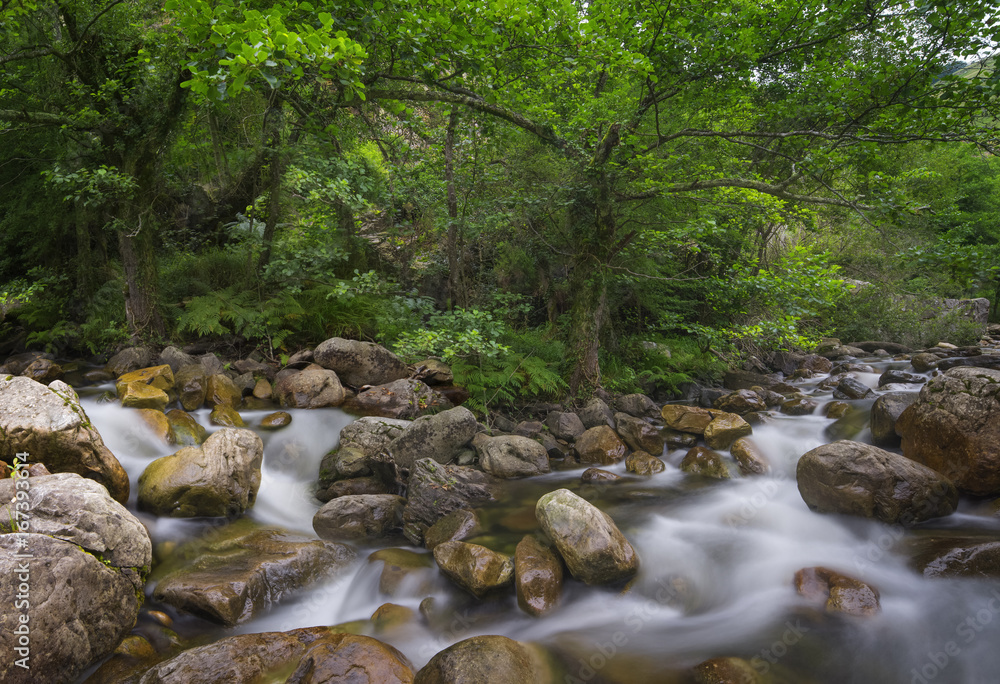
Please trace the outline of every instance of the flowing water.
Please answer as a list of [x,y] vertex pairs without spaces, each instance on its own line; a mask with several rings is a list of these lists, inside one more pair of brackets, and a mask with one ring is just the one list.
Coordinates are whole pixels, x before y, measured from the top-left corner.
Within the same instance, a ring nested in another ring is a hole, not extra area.
[[[715,481],[689,476],[677,469],[685,451],[664,451],[667,471],[650,477],[631,476],[621,464],[606,468],[624,477],[622,482],[599,486],[580,483],[581,466],[565,463],[546,476],[507,482],[504,498],[484,511],[485,533],[473,541],[510,554],[523,535],[535,529],[534,502],[547,491],[567,486],[609,513],[636,548],[641,560],[640,574],[627,592],[567,581],[559,608],[540,619],[519,611],[513,594],[482,603],[464,594],[437,572],[426,550],[406,546],[401,537],[392,542],[427,557],[428,569],[411,574],[389,594],[379,589],[383,562],[368,562],[368,554],[389,544],[356,545],[357,559],[347,572],[273,608],[270,613],[227,631],[151,602],[147,607],[171,612],[181,637],[210,637],[366,620],[387,601],[418,611],[421,601],[434,597],[426,615],[374,634],[405,652],[417,669],[449,644],[479,634],[500,634],[546,647],[559,673],[559,682],[685,682],[691,667],[713,656],[740,656],[779,682],[909,683],[950,682],[969,684],[1000,682],[1000,582],[968,579],[926,579],[908,565],[911,542],[927,536],[1000,536],[1000,522],[983,502],[963,500],[957,514],[907,529],[862,519],[812,513],[801,499],[795,483],[795,463],[803,453],[830,440],[824,433],[833,421],[818,414],[796,417],[774,413],[754,429],[753,438],[772,463],[771,475]],[[311,519],[320,505],[310,494],[321,457],[338,442],[339,431],[353,419],[337,409],[292,410],[292,426],[277,432],[258,431],[266,446],[258,501],[248,515],[261,523],[312,535]],[[132,478],[133,506],[137,479],[148,463],[175,450],[159,442],[126,408],[96,400],[105,387],[79,390],[87,413]],[[828,614],[796,594],[792,582],[797,569],[821,565],[866,582],[880,591],[882,612],[867,618]],[[197,536],[210,522],[159,518],[136,513],[149,529],[156,546]],[[832,398],[815,379],[799,383],[822,404]],[[869,360],[879,372],[858,377],[872,388],[889,362]],[[266,410],[243,413],[248,426],[258,425]],[[871,399],[851,402],[861,412],[869,409]],[[865,427],[855,438],[866,442],[871,435]],[[207,409],[194,414],[208,427]],[[919,389],[914,385],[883,389]]]

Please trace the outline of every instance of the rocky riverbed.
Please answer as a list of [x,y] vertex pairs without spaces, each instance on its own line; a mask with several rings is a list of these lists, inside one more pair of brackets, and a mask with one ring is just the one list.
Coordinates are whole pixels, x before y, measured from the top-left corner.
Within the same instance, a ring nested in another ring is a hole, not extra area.
[[0,664],[0,679],[13,682],[366,682],[985,682],[1000,666],[993,644],[1000,635],[1000,524],[994,501],[1000,494],[1000,360],[995,337],[974,348],[898,349],[887,343],[842,344],[831,340],[814,355],[775,354],[764,367],[730,373],[724,389],[692,387],[686,401],[661,405],[642,395],[594,398],[586,406],[529,406],[520,421],[493,415],[486,426],[464,407],[447,368],[432,359],[411,368],[377,345],[333,338],[278,369],[253,358],[224,362],[212,354],[193,356],[175,348],[126,350],[98,369],[32,354],[9,358],[0,369],[0,496],[0,566],[19,581],[0,584],[0,642],[10,657]]

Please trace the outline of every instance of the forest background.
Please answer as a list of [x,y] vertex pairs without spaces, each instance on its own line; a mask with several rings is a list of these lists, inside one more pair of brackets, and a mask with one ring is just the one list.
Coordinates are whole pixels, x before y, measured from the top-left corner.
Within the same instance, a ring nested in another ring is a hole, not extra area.
[[975,342],[982,329],[957,316],[926,316],[935,298],[989,297],[995,321],[1000,293],[1000,162],[996,160],[1000,75],[994,68],[1000,24],[993,2],[929,0],[752,0],[659,1],[393,0],[324,2],[233,0],[0,0],[0,355],[28,348],[68,355],[106,354],[125,343],[208,343],[230,355],[258,352],[273,361],[335,335],[379,341],[412,362],[433,354],[451,365],[480,412],[515,402],[586,394],[596,388],[670,396],[685,382],[716,380],[724,368],[770,349],[810,349],[824,335],[922,345]]

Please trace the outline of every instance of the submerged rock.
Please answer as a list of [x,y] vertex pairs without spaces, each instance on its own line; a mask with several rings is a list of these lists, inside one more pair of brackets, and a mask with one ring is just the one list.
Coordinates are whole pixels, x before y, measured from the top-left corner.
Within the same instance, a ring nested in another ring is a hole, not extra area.
[[312,539],[274,528],[260,528],[248,521],[240,521],[208,533],[178,548],[168,564],[157,569],[153,598],[219,624],[230,626],[244,622],[299,590],[343,571],[354,558],[354,552],[345,545]]
[[861,581],[822,567],[812,567],[799,570],[795,575],[794,581],[797,592],[806,598],[823,602],[827,611],[858,616],[869,616],[879,613],[881,609],[878,590]]
[[561,489],[542,496],[536,504],[536,517],[547,535],[553,540],[573,576],[588,584],[606,584],[627,580],[638,572],[639,558],[632,546],[607,514],[567,489]]

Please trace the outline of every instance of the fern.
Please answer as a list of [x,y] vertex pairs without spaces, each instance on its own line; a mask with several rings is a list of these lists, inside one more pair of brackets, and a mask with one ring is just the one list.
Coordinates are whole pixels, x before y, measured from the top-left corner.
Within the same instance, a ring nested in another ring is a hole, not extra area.
[[499,359],[481,358],[478,364],[455,360],[452,365],[456,383],[465,387],[471,393],[466,405],[473,411],[487,416],[490,411],[502,406],[511,406],[520,399],[549,397],[556,396],[569,386],[544,360],[534,356],[507,355]]

